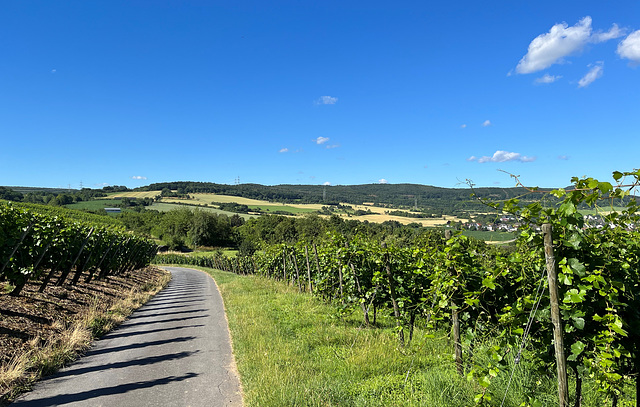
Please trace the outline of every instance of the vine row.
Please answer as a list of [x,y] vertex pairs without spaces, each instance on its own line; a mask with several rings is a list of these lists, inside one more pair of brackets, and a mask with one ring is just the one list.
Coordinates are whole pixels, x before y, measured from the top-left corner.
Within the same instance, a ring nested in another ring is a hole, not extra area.
[[83,276],[87,283],[95,278],[101,279],[111,275],[121,274],[148,265],[155,254],[157,247],[153,242],[126,232],[112,226],[79,222],[58,216],[38,213],[16,207],[10,204],[0,204],[0,281],[6,281],[14,287],[10,295],[19,295],[28,280],[41,280],[39,291],[43,292],[53,279],[58,286],[65,284],[76,285]]

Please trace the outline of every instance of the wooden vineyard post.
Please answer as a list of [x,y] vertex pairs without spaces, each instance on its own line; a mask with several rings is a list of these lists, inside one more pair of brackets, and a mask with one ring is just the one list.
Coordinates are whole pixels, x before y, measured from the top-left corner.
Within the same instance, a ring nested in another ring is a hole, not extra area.
[[[64,250],[64,256],[60,260],[55,267],[51,267],[50,271],[45,277],[42,282],[37,292],[43,293],[50,281],[61,266],[68,258],[70,254],[70,250]],[[74,245],[78,238],[77,235],[73,240]]]
[[292,260],[296,273],[296,278],[299,290],[299,292],[302,292],[302,287],[299,274],[299,270],[295,254],[295,249],[292,254],[291,252],[290,255],[290,263],[292,258]]
[[[355,267],[349,260],[348,265],[352,272],[353,277],[355,281],[357,290],[359,296],[362,301],[360,303],[363,313],[365,325],[368,326],[370,325],[368,314],[368,310],[364,301],[365,297],[362,292],[357,275],[355,269]],[[348,243],[345,243],[345,248],[348,249]]]
[[[387,251],[384,255],[384,260],[390,291],[391,298],[396,322],[396,326],[399,332],[399,339],[402,347],[404,345],[404,334],[400,318],[400,313],[398,304],[396,298],[395,285],[390,265],[389,255]],[[382,248],[385,249],[388,247],[384,241],[382,244]]]
[[311,279],[311,271],[309,259],[308,250],[307,246],[305,244],[305,254],[307,269],[307,275],[308,281],[309,291],[312,295],[313,291]]
[[316,244],[314,242],[313,247],[316,262],[317,272],[319,276],[321,273],[320,264],[319,266],[319,261]]
[[95,267],[91,267],[91,269],[88,276],[86,277],[84,281],[85,283],[89,283],[92,279],[95,271],[97,271],[101,266],[103,262],[112,248],[117,239],[113,238],[110,242],[109,246]]
[[368,309],[364,301],[365,297],[362,292],[361,287],[359,283],[359,280],[356,273],[355,268],[353,264],[349,263],[349,265],[352,271],[356,284],[357,289],[359,294],[363,301],[361,301],[361,307],[363,312],[365,325],[369,327],[370,323],[368,312]]
[[[452,332],[454,344],[455,359],[457,372],[461,377],[464,373],[462,358],[462,348],[460,332],[459,306],[454,296],[451,301],[452,305]],[[447,240],[451,239],[452,235],[451,230],[445,230],[445,239]]]
[[286,272],[286,248],[283,248],[283,280],[288,283],[287,281]]
[[342,264],[343,263],[339,262],[338,268],[339,286],[340,296],[342,304],[346,303],[345,302],[343,291],[343,281]]
[[568,404],[568,389],[566,363],[564,352],[564,347],[558,299],[557,273],[555,257],[553,248],[552,225],[547,223],[542,225],[542,229],[544,240],[544,247],[549,286],[551,309],[551,317],[553,325],[554,345],[557,365],[558,385],[559,407],[566,407]]
[[453,330],[455,353],[455,357],[457,373],[462,376],[464,373],[462,359],[462,350],[460,334],[460,324],[458,308],[457,304],[453,301],[451,302],[454,307],[452,314],[452,318]]
[[11,261],[12,258],[28,234],[31,230],[35,221],[32,221],[29,225],[28,227],[23,233],[19,241],[12,251],[7,261],[0,270],[0,277],[4,271],[6,267]]
[[[33,266],[33,270],[37,272],[37,269],[39,265],[43,259],[50,246],[52,242],[51,240],[50,242],[48,242],[38,259]],[[14,289],[10,294],[12,296],[18,296],[26,284],[27,280],[26,278],[20,283],[16,284],[16,285]]]
[[313,243],[313,247],[315,258],[317,270],[317,275],[319,279],[321,275],[321,270],[320,268],[318,255],[317,248],[315,242]]

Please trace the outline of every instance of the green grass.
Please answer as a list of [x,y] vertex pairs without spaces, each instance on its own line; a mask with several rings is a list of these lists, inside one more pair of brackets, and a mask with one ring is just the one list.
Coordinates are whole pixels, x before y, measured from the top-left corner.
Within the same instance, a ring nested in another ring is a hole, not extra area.
[[[214,256],[217,252],[216,250],[198,250],[200,251],[195,251],[187,254],[188,256],[193,257],[210,257]],[[225,248],[221,250],[223,255],[230,257],[234,257],[238,254],[238,250],[229,248]]]
[[83,210],[100,210],[100,209],[116,207],[122,203],[122,200],[113,199],[102,199],[98,200],[83,201],[67,205],[66,206],[67,208]]
[[[397,406],[455,406],[472,403],[473,395],[465,380],[456,376],[449,358],[445,339],[433,340],[401,352],[388,320],[385,329],[360,328],[360,320],[355,314],[344,319],[337,317],[335,309],[308,295],[297,294],[297,289],[269,280],[256,277],[244,278],[217,271],[209,271],[215,278],[224,297],[239,370],[241,375],[247,406]],[[439,390],[433,393],[424,393],[424,386],[436,386]]]

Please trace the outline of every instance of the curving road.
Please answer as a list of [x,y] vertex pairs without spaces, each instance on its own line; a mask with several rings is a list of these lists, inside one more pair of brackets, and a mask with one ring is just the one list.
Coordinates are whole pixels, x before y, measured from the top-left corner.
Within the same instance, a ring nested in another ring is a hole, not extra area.
[[166,267],[173,274],[169,285],[116,329],[103,337],[78,361],[36,384],[33,390],[17,399],[11,406],[215,406],[242,406],[241,388],[231,350],[228,328],[221,297],[212,278],[200,271],[182,268]]

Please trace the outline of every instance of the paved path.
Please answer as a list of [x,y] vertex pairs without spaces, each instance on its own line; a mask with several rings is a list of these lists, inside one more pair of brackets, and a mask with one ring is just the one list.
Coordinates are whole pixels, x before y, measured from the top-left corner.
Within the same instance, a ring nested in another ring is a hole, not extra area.
[[17,406],[182,406],[242,406],[240,387],[231,350],[227,324],[221,297],[212,278],[200,271],[190,269],[167,267],[172,272],[172,279],[168,286],[115,330],[96,342],[86,355],[57,374],[39,382],[30,393],[25,394],[11,405]]

